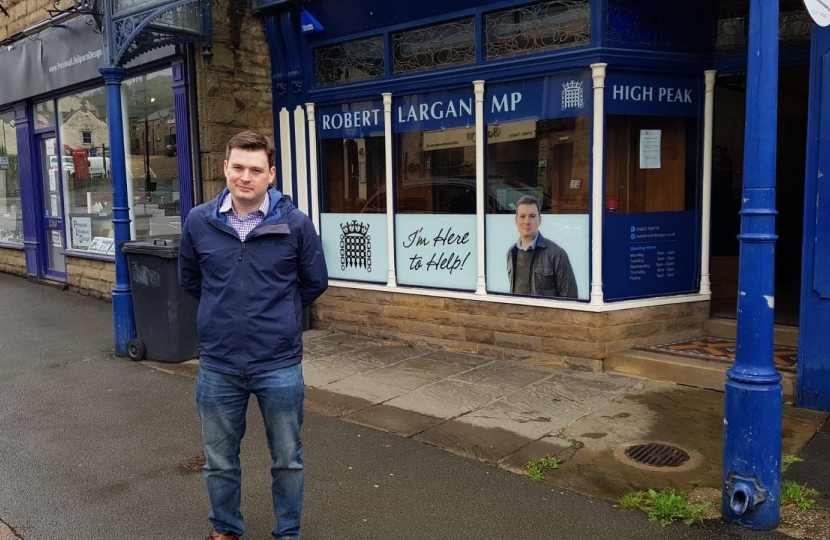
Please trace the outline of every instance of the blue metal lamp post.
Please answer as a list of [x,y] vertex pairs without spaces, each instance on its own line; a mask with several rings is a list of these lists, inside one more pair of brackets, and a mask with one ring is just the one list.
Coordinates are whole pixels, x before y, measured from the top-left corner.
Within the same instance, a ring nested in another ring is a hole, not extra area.
[[780,516],[780,472],[782,409],[783,405],[781,379],[773,364],[774,289],[775,203],[779,19],[778,0],[750,0],[746,107],[743,202],[741,211],[740,262],[736,361],[727,374],[725,397],[722,515],[727,520],[758,530],[767,530],[777,527]]
[[[132,297],[127,260],[119,245],[131,239],[121,95],[121,87],[124,71],[123,65],[145,52],[165,45],[193,43],[208,47],[212,46],[212,14],[209,0],[150,0],[141,3],[141,8],[136,10],[133,2],[121,0],[102,0],[104,43],[104,66],[99,70],[105,81],[107,92],[107,107],[111,152],[113,198],[113,225],[116,245],[115,270],[115,283],[112,293],[115,351],[118,356],[126,356],[128,342],[136,336]],[[186,102],[177,98],[177,119],[186,124]],[[180,62],[174,66],[179,89],[178,94],[183,95],[182,66]],[[189,178],[190,170],[185,167],[184,172]]]
[[127,356],[127,343],[136,336],[132,296],[129,279],[129,272],[126,257],[120,247],[121,243],[130,240],[130,223],[126,173],[126,161],[121,114],[121,83],[123,79],[124,67],[103,67],[99,70],[102,74],[106,84],[109,132],[111,147],[113,202],[113,220],[116,249],[115,254],[115,282],[112,292],[113,320],[114,325],[115,353],[120,356]]

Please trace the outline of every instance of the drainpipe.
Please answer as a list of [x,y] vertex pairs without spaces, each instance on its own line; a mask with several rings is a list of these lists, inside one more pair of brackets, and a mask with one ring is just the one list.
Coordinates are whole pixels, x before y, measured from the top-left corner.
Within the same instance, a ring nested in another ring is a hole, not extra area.
[[780,517],[780,472],[783,398],[780,374],[775,369],[773,361],[774,287],[775,205],[779,19],[778,0],[750,0],[749,35],[747,76],[743,203],[741,211],[740,258],[736,361],[727,373],[724,408],[724,446],[722,500],[722,514],[725,520],[758,530],[770,530],[778,525]]

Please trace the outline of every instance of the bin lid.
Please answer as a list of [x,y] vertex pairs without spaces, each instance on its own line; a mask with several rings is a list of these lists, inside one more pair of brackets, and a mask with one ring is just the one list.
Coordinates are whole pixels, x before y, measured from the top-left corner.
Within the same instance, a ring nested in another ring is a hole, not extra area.
[[140,254],[151,255],[163,258],[178,258],[179,249],[181,240],[180,236],[166,236],[151,238],[144,240],[125,242],[121,244],[121,248],[124,253],[131,254]]

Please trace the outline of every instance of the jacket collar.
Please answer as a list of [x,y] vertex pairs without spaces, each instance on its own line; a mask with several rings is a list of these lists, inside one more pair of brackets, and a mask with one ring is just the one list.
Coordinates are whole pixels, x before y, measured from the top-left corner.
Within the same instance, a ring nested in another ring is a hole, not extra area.
[[[290,197],[284,195],[274,187],[269,187],[267,192],[270,199],[270,204],[269,209],[265,216],[264,220],[279,219],[287,208],[291,202]],[[229,190],[226,186],[222,191],[212,202],[213,206],[210,216],[212,220],[226,221],[226,216],[219,212],[222,202],[229,193]]]

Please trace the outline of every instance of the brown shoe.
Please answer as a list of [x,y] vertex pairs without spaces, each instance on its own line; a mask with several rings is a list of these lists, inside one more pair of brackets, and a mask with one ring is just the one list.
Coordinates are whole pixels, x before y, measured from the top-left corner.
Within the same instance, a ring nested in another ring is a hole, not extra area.
[[239,540],[240,536],[233,534],[223,534],[214,532],[205,540]]

